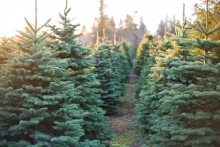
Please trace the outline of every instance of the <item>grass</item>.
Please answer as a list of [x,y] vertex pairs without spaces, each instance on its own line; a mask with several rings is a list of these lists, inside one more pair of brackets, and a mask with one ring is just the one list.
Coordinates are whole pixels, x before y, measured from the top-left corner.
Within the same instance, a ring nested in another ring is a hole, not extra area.
[[135,127],[134,129],[133,125],[137,124],[137,121],[133,118],[135,115],[134,109],[135,105],[135,101],[134,97],[135,87],[137,80],[132,78],[129,83],[126,84],[126,92],[124,96],[120,97],[120,107],[118,113],[109,117],[109,121],[108,122],[110,126],[113,131],[114,135],[114,137],[110,143],[112,147],[144,147],[145,145],[145,140],[142,139],[136,136],[140,133],[139,132]]

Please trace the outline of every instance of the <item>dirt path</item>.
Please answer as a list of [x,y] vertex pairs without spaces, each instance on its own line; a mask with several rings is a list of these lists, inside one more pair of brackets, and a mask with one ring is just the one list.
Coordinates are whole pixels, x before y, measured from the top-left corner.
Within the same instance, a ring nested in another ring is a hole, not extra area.
[[135,86],[137,82],[137,75],[133,74],[131,74],[129,75],[130,81],[126,84],[126,88],[127,90],[125,96],[121,97],[120,99],[121,103],[120,106],[119,111],[117,114],[110,116],[108,123],[113,131],[114,135],[114,137],[111,142],[111,146],[114,147],[139,147],[144,146],[144,143],[145,141],[137,137],[138,133],[139,134],[138,130],[135,129],[134,125],[138,123],[137,122],[135,118],[134,119],[135,114],[134,110],[135,104],[134,94],[135,90]]

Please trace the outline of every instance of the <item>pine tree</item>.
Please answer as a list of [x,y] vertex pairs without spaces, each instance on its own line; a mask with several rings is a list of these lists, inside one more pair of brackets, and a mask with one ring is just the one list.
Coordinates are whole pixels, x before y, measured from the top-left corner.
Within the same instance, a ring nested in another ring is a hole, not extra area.
[[117,72],[119,77],[118,79],[121,84],[120,83],[121,91],[121,95],[123,95],[124,94],[126,90],[125,87],[125,83],[128,82],[129,77],[128,76],[131,70],[133,65],[133,61],[132,61],[134,57],[134,50],[130,43],[126,41],[123,41],[113,46],[113,49],[114,53],[112,55],[113,69],[114,67],[117,75]]
[[[183,123],[178,119],[174,119],[176,115],[174,114],[179,112],[177,107],[168,104],[171,102],[181,103],[177,100],[172,101],[168,98],[173,98],[177,94],[176,91],[177,87],[181,87],[180,84],[189,84],[190,80],[188,82],[187,76],[185,75],[187,71],[182,71],[181,75],[177,75],[173,73],[173,69],[178,67],[182,65],[188,65],[188,62],[193,61],[189,56],[190,47],[181,42],[188,42],[184,40],[186,36],[188,28],[186,25],[185,19],[181,28],[178,24],[174,24],[180,28],[176,27],[176,33],[177,37],[172,37],[171,40],[173,48],[167,49],[165,53],[159,53],[163,56],[159,57],[156,57],[156,63],[152,69],[152,73],[150,76],[150,85],[153,85],[154,89],[150,88],[151,93],[155,93],[154,94],[153,98],[149,93],[147,97],[146,94],[142,95],[143,99],[149,103],[149,107],[148,112],[150,109],[152,113],[150,115],[147,119],[148,120],[146,124],[148,130],[146,131],[151,132],[147,137],[149,143],[158,146],[182,146],[181,136],[173,136],[173,130],[181,129],[183,127]],[[176,89],[172,89],[172,86],[174,86]]]
[[100,88],[101,98],[104,102],[103,106],[102,106],[107,112],[107,114],[112,114],[116,112],[117,112],[119,105],[119,97],[124,94],[126,90],[125,87],[125,83],[126,83],[128,79],[128,75],[130,72],[130,60],[132,60],[132,49],[126,41],[119,42],[115,45],[111,43],[111,41],[105,38],[101,38],[102,42],[95,46],[93,50],[94,50],[95,66],[94,72],[98,75],[98,79],[101,83],[99,87]]
[[133,46],[130,44],[128,43],[130,42],[124,41],[123,40],[121,45],[125,53],[123,53],[127,56],[127,60],[129,61],[127,61],[129,65],[130,70],[133,66],[133,61],[134,55],[135,55]]
[[[219,82],[213,79],[218,79],[219,77],[218,65],[216,66],[207,62],[202,63],[210,58],[203,58],[194,54],[191,54],[191,50],[195,47],[200,47],[204,50],[211,50],[220,45],[218,42],[214,42],[210,40],[202,40],[198,38],[196,41],[191,40],[187,40],[186,21],[185,19],[181,27],[177,24],[174,25],[178,27],[177,32],[177,36],[170,38],[174,48],[167,50],[167,55],[160,59],[156,59],[156,63],[154,68],[152,68],[154,73],[150,76],[159,79],[162,77],[163,81],[158,81],[158,85],[163,83],[163,88],[156,93],[157,101],[157,107],[153,107],[155,103],[154,104],[151,100],[149,105],[146,101],[150,98],[144,97],[141,100],[146,104],[148,104],[150,108],[154,108],[149,117],[145,116],[146,120],[145,121],[146,125],[141,125],[147,128],[147,131],[152,133],[147,135],[147,142],[155,146],[165,146],[169,147],[173,146],[214,146],[212,147],[219,146],[219,131],[217,126],[215,125],[219,123],[218,115],[219,116],[218,110],[219,101],[217,97],[219,96],[218,88]],[[163,63],[164,65],[159,68],[156,64]],[[204,30],[200,24],[200,28],[195,28],[198,30]]]
[[44,40],[47,36],[46,33],[38,34],[38,33],[49,21],[49,20],[43,25],[37,29],[37,23],[35,23],[35,28],[25,19],[29,27],[30,32],[26,33],[19,31],[20,35],[20,43],[10,40],[16,43],[18,49],[23,53],[21,54],[13,54],[13,58],[7,62],[2,70],[4,70],[4,74],[2,74],[0,81],[1,88],[0,89],[1,97],[0,108],[1,121],[0,134],[0,146],[16,146],[20,147],[27,146],[52,146],[56,147],[61,146],[77,146],[81,136],[85,135],[81,125],[83,122],[84,117],[88,114],[82,110],[79,105],[73,103],[75,94],[73,83],[69,80],[71,77],[71,71],[66,69],[67,61],[53,60],[57,53],[50,50],[50,49],[43,47]]
[[153,37],[151,35],[147,36],[145,35],[143,39],[139,45],[138,48],[136,58],[136,64],[134,68],[134,72],[135,74],[140,75],[141,71],[143,67],[146,63],[147,57],[148,57],[150,48],[149,47],[150,44],[149,44]]
[[76,39],[79,35],[75,34],[75,31],[78,24],[75,25],[71,24],[71,20],[67,18],[68,13],[70,12],[71,8],[67,9],[67,2],[66,7],[63,15],[59,14],[62,21],[58,23],[62,24],[62,28],[60,28],[54,25],[54,26],[49,25],[53,33],[50,36],[53,42],[48,42],[48,46],[55,50],[59,53],[57,58],[61,60],[67,60],[68,64],[66,69],[70,69],[72,73],[71,77],[74,84],[75,98],[77,100],[72,103],[78,104],[83,111],[87,113],[84,117],[82,124],[81,124],[84,131],[84,135],[80,139],[80,141],[84,141],[85,139],[92,140],[99,140],[102,142],[111,139],[112,135],[110,130],[106,121],[106,117],[104,117],[104,111],[99,107],[104,103],[100,100],[99,89],[95,88],[100,84],[97,79],[97,75],[93,73],[93,66],[94,68],[92,53],[89,48],[82,47],[82,45],[76,43]]
[[[105,0],[99,0],[100,6],[98,12],[99,10],[99,16],[100,14],[99,18],[95,18],[95,22],[91,29],[92,29],[93,39],[94,37],[94,44],[96,40],[100,38],[98,37],[105,37],[106,31],[105,31],[107,27],[107,33],[110,33],[111,35],[112,30],[110,28],[114,29],[115,26],[113,18],[111,20],[107,15],[106,16],[104,11],[107,6],[105,4]],[[97,37],[99,38],[96,38]]]
[[[143,56],[143,55],[145,56],[144,59],[139,58],[138,62],[136,64],[134,71],[136,71],[137,74],[138,65],[139,67],[140,73],[138,79],[138,81],[135,87],[135,97],[136,99],[139,98],[139,95],[142,88],[146,83],[147,78],[146,77],[148,76],[150,68],[154,63],[154,57],[152,58],[150,57],[154,55],[152,48],[153,50],[153,47],[151,43],[150,44],[149,40],[146,40],[146,41],[144,44],[142,40],[142,42],[139,46],[143,45],[142,46],[145,51],[146,49],[145,54],[141,55]],[[152,38],[151,42],[153,40]]]
[[[169,18],[167,14],[164,20],[161,19],[160,23],[159,23],[157,31],[157,35],[161,36],[161,37],[165,36],[165,32],[167,31],[167,32],[171,33],[175,33],[175,27],[171,24],[170,24],[168,20],[169,20]],[[172,20],[172,21],[177,23],[178,25],[179,23],[178,19],[177,21],[174,14]],[[165,29],[166,31],[164,31]]]
[[105,27],[105,35],[108,39],[112,41],[112,44],[114,40],[114,36],[116,31],[115,25],[116,26],[113,15],[111,18],[108,18],[107,16]]
[[136,127],[143,132],[141,135],[142,136],[148,140],[150,135],[155,133],[155,131],[151,129],[155,122],[151,123],[151,119],[159,116],[155,115],[156,112],[160,104],[159,100],[159,96],[157,94],[163,90],[164,90],[164,81],[165,81],[163,76],[159,76],[164,72],[163,70],[167,68],[166,63],[167,65],[167,61],[163,59],[167,54],[167,50],[173,48],[170,41],[168,37],[163,38],[165,39],[159,39],[154,49],[151,50],[153,54],[153,56],[149,57],[148,56],[147,63],[142,70],[141,75],[140,75],[136,89],[136,98],[138,98],[136,104],[135,111],[137,114],[136,119],[137,119],[139,123]]
[[124,26],[125,28],[124,23],[121,18],[119,22],[119,27],[116,32],[116,40],[121,41],[122,41],[122,39],[124,35]]
[[127,40],[127,41],[132,43],[135,49],[137,49],[139,41],[138,43],[137,40],[137,33],[136,35],[137,29],[137,25],[138,24],[134,23],[134,19],[130,14],[129,16],[127,13],[126,18],[124,21],[125,26],[123,34],[124,35],[123,38]]
[[[219,2],[218,0],[208,0],[208,16],[209,18],[208,23],[209,27],[213,28],[214,27],[219,24],[220,15],[219,11],[220,7]],[[200,0],[200,2],[195,4],[194,7],[194,13],[197,18],[199,18],[200,21],[203,26],[207,25],[206,24],[206,1],[202,0]],[[220,34],[219,36],[220,31],[218,30],[211,34],[209,34],[209,38],[215,41],[216,41],[220,39]],[[201,38],[205,38],[205,35],[203,33],[199,32],[197,32],[197,35],[201,37]]]
[[149,32],[145,24],[144,23],[143,17],[141,15],[139,25],[137,31],[137,43],[140,43],[144,35],[145,34],[149,34]]
[[[104,102],[102,106],[105,111],[106,109],[107,114],[111,114],[116,112],[118,110],[119,102],[119,97],[121,94],[121,87],[119,79],[119,75],[120,76],[117,70],[119,70],[116,68],[120,68],[115,64],[118,64],[117,56],[114,51],[115,46],[106,41],[96,47],[96,50],[94,54],[95,62],[95,66],[94,73],[98,75],[98,77],[97,77],[100,82],[101,83],[99,87],[100,89],[101,98]],[[116,61],[114,60],[115,58],[116,60]]]
[[161,53],[161,57],[167,49],[172,48],[172,45],[169,39],[166,37],[163,39],[159,37],[158,38],[154,37],[153,38],[151,41],[152,42],[147,42],[148,46],[149,44],[150,51],[149,49],[147,56],[146,54],[146,59],[145,63],[142,68],[140,74],[139,78],[138,79],[138,83],[136,84],[135,91],[135,98],[139,98],[140,91],[143,89],[146,84],[147,86],[148,75],[149,75],[151,71],[151,67],[153,67],[155,63],[155,55],[159,56]]
[[112,48],[113,54],[112,52],[111,59],[113,70],[113,71],[115,74],[116,79],[118,87],[119,87],[118,92],[119,90],[120,96],[124,94],[126,90],[125,87],[125,85],[126,79],[129,73],[129,66],[127,61],[126,56],[123,51],[120,45],[120,44],[118,45],[114,45]]

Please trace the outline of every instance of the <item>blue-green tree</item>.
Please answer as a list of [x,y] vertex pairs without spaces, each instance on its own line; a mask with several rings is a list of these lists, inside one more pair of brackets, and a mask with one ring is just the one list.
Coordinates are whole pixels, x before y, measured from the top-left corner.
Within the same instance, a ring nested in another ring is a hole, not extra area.
[[134,69],[134,73],[138,75],[140,75],[141,71],[143,67],[146,63],[147,59],[148,56],[149,58],[150,46],[150,42],[153,38],[153,36],[149,35],[150,36],[145,35],[144,36],[138,47],[136,58],[136,63]]
[[98,140],[103,141],[110,140],[112,136],[104,115],[105,113],[100,106],[104,103],[102,101],[100,98],[99,89],[96,87],[101,83],[97,79],[97,75],[93,73],[94,67],[93,58],[91,54],[92,52],[90,48],[82,47],[82,45],[77,43],[76,39],[79,35],[75,33],[78,24],[72,24],[71,20],[67,16],[71,9],[71,8],[67,9],[67,2],[64,14],[59,14],[61,21],[61,27],[54,25],[49,25],[52,32],[49,37],[50,37],[51,41],[47,43],[47,46],[56,51],[58,54],[57,58],[61,60],[67,61],[67,65],[66,69],[71,71],[71,77],[72,77],[71,81],[74,85],[75,97],[74,95],[75,100],[73,103],[78,105],[88,115],[85,115],[82,124],[81,124],[84,131],[84,135],[79,139],[83,142],[85,139],[94,140]]
[[42,27],[46,25],[49,21],[40,27],[35,26],[35,28],[25,19],[29,27],[29,33],[25,33],[21,31],[17,31],[21,34],[20,38],[20,42],[15,42],[20,53],[13,54],[13,58],[6,63],[2,69],[1,82],[0,81],[1,87],[0,91],[1,95],[0,110],[1,119],[0,136],[0,142],[1,146],[16,146],[20,147],[25,146],[75,146],[79,143],[80,137],[84,135],[84,131],[81,126],[84,116],[88,114],[82,110],[79,105],[73,103],[75,94],[74,89],[74,84],[70,81],[71,71],[66,69],[67,61],[53,60],[57,53],[43,47],[43,42],[46,37],[46,33],[40,34],[38,33]]
[[95,66],[94,73],[98,75],[98,77],[97,77],[101,84],[99,86],[100,91],[98,92],[101,94],[101,98],[104,102],[102,106],[105,111],[106,109],[107,114],[111,114],[116,112],[118,110],[119,102],[119,97],[121,94],[121,84],[119,80],[120,76],[118,70],[119,66],[115,64],[118,64],[117,59],[118,58],[113,49],[115,46],[108,42],[104,42],[96,46],[96,50],[94,54],[95,62]]
[[[61,53],[45,46],[45,40],[48,36],[47,32],[39,34],[40,30],[49,22],[49,20],[43,25],[38,28],[37,23],[33,26],[25,19],[28,25],[27,32],[19,31],[20,35],[20,40],[10,40],[15,43],[17,48],[21,52],[18,54],[13,54],[13,58],[7,61],[1,71],[0,86],[1,84],[0,93],[1,97],[0,108],[0,146],[4,147],[9,146],[16,146],[20,147],[27,146],[31,147],[36,146],[51,146],[58,147],[63,146],[70,147],[74,146],[79,147],[86,146],[97,146],[104,147],[105,145],[99,141],[102,140],[97,137],[97,140],[91,138],[87,139],[84,137],[91,135],[86,133],[85,127],[88,121],[86,120],[92,112],[83,109],[79,102],[79,93],[75,88],[72,71],[69,67],[69,60],[56,58]],[[98,107],[97,108],[100,112],[98,117],[102,118],[103,111]],[[97,131],[108,124],[103,123],[101,127],[97,127]],[[100,132],[100,135],[105,134],[105,132]],[[100,125],[95,124],[90,126]]]
[[[169,147],[173,146],[212,146],[214,147],[219,146],[219,131],[215,124],[218,124],[219,120],[219,99],[217,98],[219,94],[218,89],[219,81],[213,79],[219,79],[219,70],[218,65],[214,65],[211,61],[213,57],[207,55],[215,48],[219,47],[220,43],[209,40],[202,40],[198,38],[194,40],[187,39],[187,30],[186,21],[184,20],[182,26],[173,23],[177,28],[176,36],[171,37],[171,41],[174,49],[168,49],[164,57],[160,58],[156,58],[156,63],[152,69],[152,74],[150,74],[150,81],[157,81],[157,86],[162,85],[162,86],[159,92],[158,89],[154,90],[157,101],[148,100],[152,97],[146,96],[147,91],[143,91],[140,95],[141,102],[141,106],[146,105],[148,111],[154,108],[150,115],[144,118],[146,110],[141,112],[144,119],[140,119],[143,127],[142,128],[147,130],[147,134],[144,135],[147,138],[147,142],[153,146],[165,146]],[[192,53],[192,51],[196,46],[206,51],[205,58]],[[195,30],[202,30],[208,34],[214,32],[217,27],[210,31],[205,31],[200,23],[198,23],[199,27]],[[159,62],[162,66],[158,66]]]

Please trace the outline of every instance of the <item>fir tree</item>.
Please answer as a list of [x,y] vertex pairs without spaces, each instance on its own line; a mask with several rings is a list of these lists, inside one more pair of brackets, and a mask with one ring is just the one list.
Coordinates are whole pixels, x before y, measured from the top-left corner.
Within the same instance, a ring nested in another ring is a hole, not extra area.
[[162,57],[162,55],[167,49],[172,48],[172,46],[170,40],[166,37],[163,39],[159,37],[158,38],[154,37],[153,38],[151,41],[152,42],[146,42],[147,45],[149,45],[149,49],[146,55],[146,59],[145,63],[142,68],[140,74],[139,78],[138,79],[138,83],[136,84],[135,91],[135,98],[139,98],[139,96],[140,92],[145,85],[147,85],[148,73],[149,75],[151,71],[151,67],[153,67],[155,63],[155,55],[159,56],[160,53]]
[[94,50],[95,66],[94,72],[98,75],[98,79],[101,83],[99,87],[100,89],[101,98],[104,102],[105,103],[101,106],[107,111],[107,114],[112,114],[116,112],[117,112],[119,104],[119,97],[125,93],[125,83],[127,82],[129,71],[130,73],[130,65],[129,61],[132,60],[131,57],[132,48],[128,45],[128,43],[124,41],[117,44],[118,45],[113,45],[110,40],[101,37],[102,43],[98,42],[99,44],[92,49]]
[[128,59],[127,63],[128,62],[130,68],[134,67],[133,66],[134,51],[134,50],[131,44],[128,43],[130,42],[122,41],[122,45],[121,45],[124,51],[126,56],[127,56],[127,61]]
[[[212,28],[219,24],[220,15],[219,11],[220,7],[219,2],[218,0],[208,0],[208,17],[209,17],[208,24],[210,28]],[[200,21],[203,26],[207,25],[206,24],[206,11],[207,13],[206,7],[206,3],[207,1],[199,0],[199,3],[196,3],[194,6],[194,14]],[[209,38],[214,41],[216,41],[220,39],[220,34],[219,36],[220,30],[218,30],[211,34],[209,34]],[[196,32],[196,34],[202,38],[205,38],[204,34],[200,32]]]
[[[148,39],[145,43],[141,42],[139,46],[143,45],[142,46],[144,50],[145,48],[145,54],[141,55],[143,56],[143,55],[145,56],[144,59],[139,58],[139,60],[137,62],[134,70],[137,72],[138,66],[139,66],[140,73],[137,84],[136,83],[135,92],[135,98],[139,98],[139,95],[141,90],[144,84],[145,86],[146,82],[146,76],[150,73],[148,72],[150,67],[151,66],[152,66],[154,58],[150,58],[153,54],[152,49],[149,49],[152,47]],[[142,64],[142,66],[139,65]]]
[[114,45],[112,48],[113,54],[112,52],[111,59],[113,70],[113,71],[115,74],[116,81],[119,81],[115,84],[117,84],[119,88],[118,90],[120,94],[120,96],[124,94],[126,89],[125,88],[126,77],[128,76],[129,72],[128,67],[129,69],[128,63],[126,57],[126,55],[121,51],[124,51],[120,48],[120,44],[118,45]]
[[[174,48],[167,50],[167,55],[160,59],[156,59],[156,64],[161,60],[164,65],[159,68],[157,65],[151,69],[155,72],[152,76],[158,79],[162,76],[163,81],[159,81],[158,85],[163,83],[163,88],[155,94],[158,99],[158,105],[151,114],[145,121],[148,130],[147,131],[152,133],[147,135],[147,142],[155,146],[168,146],[166,147],[177,146],[219,146],[218,127],[214,124],[218,124],[219,109],[218,108],[219,101],[217,97],[219,96],[218,88],[219,82],[214,80],[219,78],[218,64],[217,66],[210,64],[204,64],[201,57],[191,54],[192,45],[198,47],[208,50],[211,50],[215,47],[219,46],[220,44],[216,42],[212,42],[211,40],[204,40],[198,39],[195,41],[184,39],[187,35],[186,27],[186,21],[183,21],[184,24],[180,28],[176,23],[175,25],[178,29],[177,36],[170,38]],[[146,102],[150,98],[143,97],[142,101]],[[153,104],[151,100],[150,107],[152,108]],[[204,58],[203,60],[207,60],[209,58]],[[202,27],[200,24],[200,28],[202,31]],[[182,31],[182,35],[178,33]]]
[[164,77],[165,76],[160,76],[160,72],[162,74],[167,67],[166,68],[167,61],[162,58],[167,55],[167,51],[169,48],[173,48],[169,39],[169,38],[166,37],[162,40],[157,40],[158,42],[155,48],[152,50],[153,56],[148,58],[147,63],[142,70],[141,74],[139,78],[137,87],[136,88],[136,98],[138,98],[136,104],[135,111],[138,115],[136,117],[139,123],[136,127],[144,132],[141,136],[145,137],[148,141],[150,134],[155,134],[155,130],[151,130],[151,128],[155,122],[151,123],[152,116],[154,118],[159,116],[155,115],[156,112],[155,112],[158,108],[160,104],[158,95],[157,94],[163,90],[164,90]]
[[91,50],[82,46],[81,44],[77,44],[75,39],[80,35],[75,34],[75,31],[78,24],[75,25],[71,24],[71,20],[67,18],[67,16],[71,9],[67,9],[67,2],[66,7],[63,15],[59,14],[62,21],[58,23],[62,24],[62,28],[55,26],[49,26],[53,32],[50,36],[53,42],[49,42],[48,44],[51,48],[59,53],[57,58],[61,60],[67,60],[68,64],[66,69],[70,69],[72,73],[71,75],[74,85],[75,97],[74,95],[75,100],[73,103],[78,105],[86,114],[81,125],[84,131],[84,135],[79,139],[83,142],[85,139],[92,140],[99,140],[102,142],[111,139],[112,136],[105,118],[104,115],[105,112],[99,107],[104,103],[100,100],[100,96],[96,87],[100,84],[96,77],[98,76],[93,73],[93,58],[91,55]]
[[132,43],[135,49],[137,49],[139,41],[138,43],[137,40],[137,33],[136,35],[137,29],[137,24],[134,23],[134,17],[133,19],[132,15],[128,15],[127,13],[126,18],[124,21],[125,27],[123,34],[124,35],[123,38],[125,38],[127,41]]
[[[121,84],[119,80],[120,76],[117,70],[119,70],[116,68],[120,68],[115,64],[118,64],[117,56],[115,52],[114,51],[115,46],[114,46],[108,42],[103,42],[103,43],[97,46],[94,54],[95,62],[95,66],[94,73],[98,75],[98,77],[97,77],[100,82],[101,83],[99,87],[100,89],[101,98],[104,102],[102,106],[105,111],[106,109],[107,114],[111,114],[116,112],[118,108],[119,104],[119,97],[121,94]],[[116,60],[116,61],[114,60],[115,58]]]
[[66,69],[67,61],[53,60],[57,53],[43,47],[43,42],[47,35],[44,33],[39,35],[38,33],[49,21],[49,20],[43,25],[41,27],[37,28],[36,22],[35,27],[31,26],[27,19],[25,19],[29,27],[30,32],[26,33],[19,31],[22,43],[18,43],[14,41],[22,54],[13,54],[14,57],[6,63],[3,69],[4,73],[1,77],[1,89],[0,87],[1,99],[0,106],[1,124],[0,131],[1,129],[0,142],[1,146],[16,146],[20,147],[27,146],[52,146],[56,147],[61,146],[77,146],[81,137],[84,135],[84,131],[81,126],[84,117],[88,114],[82,110],[79,105],[73,103],[75,94],[73,83],[69,80],[71,76],[71,71]]
[[149,45],[151,44],[149,44],[153,37],[150,35],[151,36],[147,36],[145,35],[143,39],[140,44],[139,44],[137,53],[136,58],[136,64],[134,68],[134,73],[138,75],[140,75],[141,71],[143,67],[146,63],[147,58],[149,53]]
[[[120,57],[118,61],[120,65],[120,68],[119,66],[121,73],[121,79],[122,83],[124,83],[128,82],[129,78],[129,74],[131,70],[133,65],[133,61],[132,61],[134,57],[133,58],[134,51],[133,47],[127,42],[125,41],[121,41],[118,45],[120,46],[119,51],[120,54],[119,55]],[[124,92],[122,92],[122,95],[125,91],[125,86],[124,84],[123,86]]]
[[[146,124],[149,133],[151,132],[147,137],[149,143],[158,146],[182,146],[182,141],[173,141],[175,140],[172,136],[172,130],[180,129],[183,125],[182,121],[173,119],[175,117],[174,112],[178,113],[177,107],[167,104],[171,101],[168,99],[174,95],[170,96],[172,94],[176,94],[174,90],[172,90],[171,85],[175,85],[177,88],[181,84],[188,84],[188,81],[186,81],[186,77],[183,73],[185,72],[182,71],[181,75],[175,75],[172,71],[175,65],[175,67],[188,64],[191,60],[189,57],[189,51],[190,47],[180,43],[184,41],[183,37],[184,38],[187,34],[186,27],[186,21],[183,21],[183,25],[179,28],[176,28],[177,37],[171,38],[173,48],[167,49],[165,53],[161,54],[162,56],[156,58],[156,63],[152,69],[152,73],[150,76],[150,84],[155,86],[158,89],[154,89],[153,90],[151,86],[149,91],[154,92],[154,97],[149,95],[144,97],[142,96],[144,100],[150,102],[148,112],[150,109],[152,113],[151,113]],[[176,99],[175,102],[180,103]],[[174,24],[178,26],[178,24]]]

